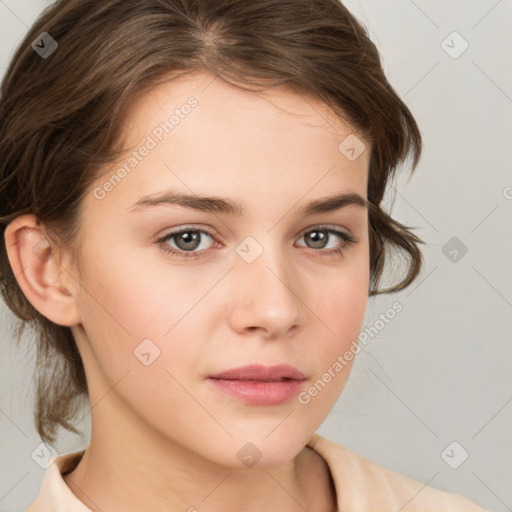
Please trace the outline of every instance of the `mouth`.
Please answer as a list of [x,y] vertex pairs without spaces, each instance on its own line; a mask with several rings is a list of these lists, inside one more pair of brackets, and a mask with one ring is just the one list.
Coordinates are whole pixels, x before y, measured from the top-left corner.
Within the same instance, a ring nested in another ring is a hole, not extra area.
[[260,365],[249,365],[209,376],[207,380],[215,389],[245,404],[265,406],[276,405],[289,401],[300,391],[307,379],[305,375],[293,366],[287,365],[266,366]]
[[306,379],[305,375],[296,368],[290,365],[284,364],[279,365],[270,366],[258,365],[249,365],[229,370],[209,376],[211,378],[217,379],[232,380],[263,381],[264,382],[277,382],[287,380],[304,380]]

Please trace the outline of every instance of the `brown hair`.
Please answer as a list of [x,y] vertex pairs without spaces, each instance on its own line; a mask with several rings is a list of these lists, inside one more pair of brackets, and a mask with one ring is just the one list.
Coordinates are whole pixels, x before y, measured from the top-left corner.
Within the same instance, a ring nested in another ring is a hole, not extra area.
[[[0,119],[0,228],[3,235],[7,224],[21,214],[34,213],[52,240],[72,248],[78,232],[82,200],[104,164],[115,162],[121,151],[122,115],[133,98],[174,74],[206,70],[237,86],[255,90],[285,84],[295,91],[309,93],[324,101],[371,143],[368,189],[370,261],[370,295],[395,292],[407,287],[418,275],[422,261],[419,238],[381,209],[380,204],[397,167],[412,155],[411,174],[421,155],[421,135],[412,114],[385,78],[376,46],[370,41],[366,30],[338,0],[58,0],[41,14],[15,52],[1,86]],[[18,343],[26,323],[34,327],[37,339],[35,424],[42,439],[53,444],[58,426],[78,433],[71,423],[87,390],[84,368],[70,328],[55,324],[40,314],[28,301],[17,284],[7,257],[4,236],[0,245],[0,281],[2,295],[8,306],[21,320],[17,333]],[[377,289],[389,254],[403,254],[409,263],[405,277],[391,288]],[[44,59],[30,45],[45,31],[58,42],[58,49]]]

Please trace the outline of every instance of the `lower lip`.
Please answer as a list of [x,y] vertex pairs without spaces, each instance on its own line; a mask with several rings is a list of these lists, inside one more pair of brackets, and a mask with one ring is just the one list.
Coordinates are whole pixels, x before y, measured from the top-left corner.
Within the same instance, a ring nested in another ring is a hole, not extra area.
[[209,378],[207,380],[211,382],[217,389],[247,404],[264,406],[275,405],[285,402],[297,395],[302,387],[305,380],[288,380],[276,382],[232,380]]

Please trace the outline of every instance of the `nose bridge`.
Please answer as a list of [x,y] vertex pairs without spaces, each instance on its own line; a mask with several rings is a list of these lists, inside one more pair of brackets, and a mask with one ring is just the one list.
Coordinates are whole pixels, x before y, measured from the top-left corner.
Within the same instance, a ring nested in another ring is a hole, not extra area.
[[257,283],[279,289],[283,287],[290,292],[288,288],[292,273],[294,272],[290,258],[282,244],[281,239],[276,233],[274,237],[270,234],[254,236],[249,236],[238,246],[236,250],[238,257],[236,265],[240,267],[242,275],[248,274],[249,280],[255,279]]
[[246,327],[261,327],[269,331],[287,330],[300,321],[301,307],[301,302],[298,297],[298,290],[300,286],[291,262],[282,246],[275,237],[268,236],[263,239],[257,240],[252,237],[248,237],[236,248],[235,271],[238,286],[237,303],[235,307],[240,315],[235,315],[239,320],[243,318]]

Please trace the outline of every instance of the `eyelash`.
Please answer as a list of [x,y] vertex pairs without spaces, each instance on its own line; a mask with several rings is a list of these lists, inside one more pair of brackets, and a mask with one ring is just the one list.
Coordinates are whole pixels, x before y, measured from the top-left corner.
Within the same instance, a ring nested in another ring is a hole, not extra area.
[[[171,232],[156,240],[156,243],[160,245],[163,251],[172,255],[185,258],[199,258],[205,255],[206,250],[190,252],[175,249],[170,247],[166,242],[178,235],[189,232],[201,233],[214,239],[213,235],[207,231],[199,228],[187,227]],[[303,233],[300,238],[314,231],[324,231],[340,237],[343,241],[342,246],[335,249],[326,250],[322,249],[310,249],[316,253],[326,257],[333,256],[341,257],[349,247],[358,242],[357,238],[351,234],[328,227],[319,225]]]

